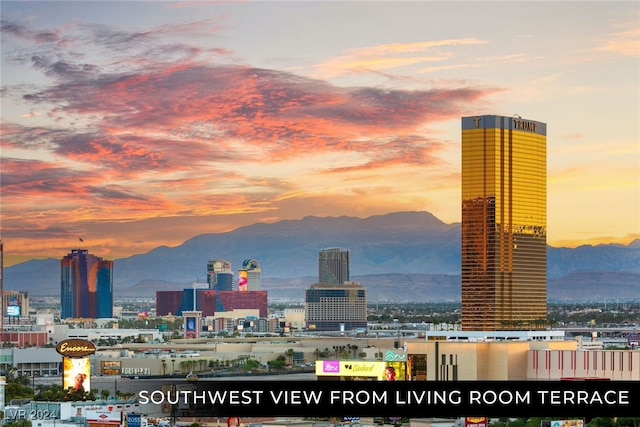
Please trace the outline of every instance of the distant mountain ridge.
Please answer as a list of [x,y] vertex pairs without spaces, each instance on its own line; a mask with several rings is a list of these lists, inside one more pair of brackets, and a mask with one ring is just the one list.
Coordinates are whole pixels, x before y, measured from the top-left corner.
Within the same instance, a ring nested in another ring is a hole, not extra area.
[[[297,283],[303,277],[302,290],[317,279],[317,257],[320,250],[329,247],[343,247],[351,250],[351,278],[366,277],[371,286],[382,286],[375,293],[381,300],[396,294],[399,286],[408,297],[410,284],[417,297],[433,283],[433,297],[448,299],[459,295],[460,253],[460,223],[446,224],[428,212],[400,212],[361,219],[352,217],[308,217],[269,224],[259,223],[224,233],[198,235],[175,247],[160,246],[147,253],[116,260],[114,268],[114,288],[116,295],[133,295],[134,291],[155,295],[155,289],[181,289],[197,280],[206,283],[206,264],[211,258],[229,259],[236,274],[244,259],[255,259],[261,264],[264,286],[274,296],[283,294],[276,284]],[[618,280],[618,274],[626,275],[621,279],[640,295],[640,243],[636,241],[629,245],[603,245],[548,249],[548,273],[551,299],[551,284],[568,276],[563,286],[574,289],[561,292],[564,298],[581,297],[585,292],[571,276],[597,287],[597,281],[585,277],[598,277],[602,280]],[[28,291],[34,294],[55,294],[60,285],[60,261],[55,259],[36,260],[6,268],[4,277],[5,289]],[[422,300],[434,300],[423,292]],[[391,276],[396,283],[388,284]],[[385,286],[396,290],[384,290]]]

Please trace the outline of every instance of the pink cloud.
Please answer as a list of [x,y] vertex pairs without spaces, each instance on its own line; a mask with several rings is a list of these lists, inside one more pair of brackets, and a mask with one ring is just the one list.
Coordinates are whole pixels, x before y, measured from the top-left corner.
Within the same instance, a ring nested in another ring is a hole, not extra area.
[[[188,33],[197,36],[219,31],[215,21],[200,21],[133,33],[105,27],[78,26],[57,32],[69,43],[57,44],[55,51],[34,49],[31,56],[25,52],[18,60],[27,61],[49,81],[47,86],[7,88],[13,98],[51,119],[33,126],[34,120],[2,124],[3,162],[1,188],[3,195],[3,231],[32,229],[31,239],[60,239],[101,223],[123,224],[160,216],[204,218],[174,227],[185,233],[196,224],[211,222],[210,218],[239,216],[256,220],[267,217],[291,217],[296,212],[331,214],[331,206],[344,210],[353,209],[352,202],[332,200],[333,194],[306,190],[305,161],[328,154],[358,157],[357,165],[309,164],[315,178],[342,179],[351,194],[359,194],[359,205],[375,211],[384,187],[389,191],[400,182],[385,184],[372,193],[356,175],[411,165],[436,165],[442,143],[424,136],[424,129],[439,122],[457,119],[467,104],[479,102],[499,89],[468,87],[421,90],[390,90],[362,87],[344,87],[282,71],[231,64],[233,53],[225,49],[172,42],[147,46],[165,36]],[[101,63],[92,63],[76,52],[84,43],[110,55]],[[427,46],[386,46],[389,51],[415,54]],[[26,26],[11,29],[13,37],[34,36]],[[70,218],[56,223],[55,229],[44,224],[58,218]],[[23,155],[37,160],[19,159]]]

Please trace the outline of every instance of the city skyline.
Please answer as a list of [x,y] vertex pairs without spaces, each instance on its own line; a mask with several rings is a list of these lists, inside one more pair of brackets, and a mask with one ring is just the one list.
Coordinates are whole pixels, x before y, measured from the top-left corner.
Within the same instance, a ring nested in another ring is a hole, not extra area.
[[308,215],[365,217],[399,211],[428,211],[447,223],[460,222],[460,117],[484,114],[530,117],[548,123],[548,243],[554,246],[574,246],[587,243],[627,243],[640,236],[639,94],[639,5],[633,2],[579,3],[518,2],[501,4],[477,2],[284,2],[209,3],[201,2],[120,2],[115,6],[102,2],[6,2],[2,9],[2,239],[6,245],[5,267],[32,258],[61,256],[83,239],[83,246],[111,260],[145,252],[162,245],[175,246],[198,234],[226,232],[248,224],[301,218]]

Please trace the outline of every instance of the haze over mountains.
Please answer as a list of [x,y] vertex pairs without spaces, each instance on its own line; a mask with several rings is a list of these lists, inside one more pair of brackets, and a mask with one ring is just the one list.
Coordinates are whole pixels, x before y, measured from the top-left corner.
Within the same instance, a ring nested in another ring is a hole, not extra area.
[[[301,220],[283,221],[272,224],[255,224],[226,233],[198,235],[176,247],[159,247],[147,253],[116,260],[114,268],[114,296],[155,296],[155,291],[190,287],[194,281],[206,282],[206,264],[211,258],[229,259],[236,274],[244,259],[255,259],[261,264],[264,289],[269,291],[270,298],[304,299],[304,288],[317,281],[317,259],[319,250],[330,247],[341,247],[351,249],[351,279],[360,282],[368,289],[370,302],[385,301],[431,301],[460,299],[460,224],[446,224],[427,212],[401,212],[362,219],[350,217],[307,217]],[[640,240],[627,246],[616,245],[582,246],[574,249],[548,247],[549,300],[592,300],[640,298]],[[5,269],[5,289],[27,291],[36,295],[58,295],[60,284],[60,259],[48,259],[20,264]]]

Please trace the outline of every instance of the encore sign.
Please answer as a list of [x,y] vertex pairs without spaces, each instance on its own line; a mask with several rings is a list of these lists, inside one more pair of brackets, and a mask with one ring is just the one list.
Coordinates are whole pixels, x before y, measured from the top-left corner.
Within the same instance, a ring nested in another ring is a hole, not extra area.
[[88,356],[96,352],[96,347],[91,341],[80,339],[69,339],[61,342],[56,346],[56,351],[63,356],[73,358],[78,358]]

